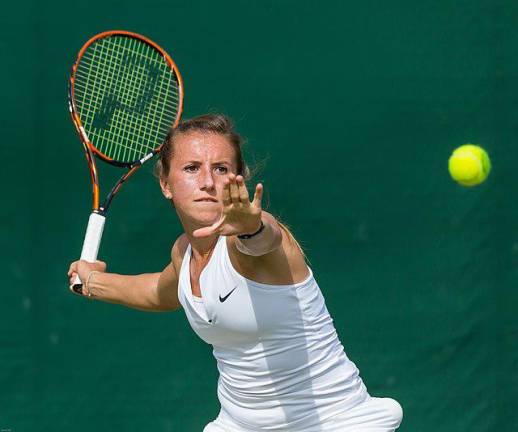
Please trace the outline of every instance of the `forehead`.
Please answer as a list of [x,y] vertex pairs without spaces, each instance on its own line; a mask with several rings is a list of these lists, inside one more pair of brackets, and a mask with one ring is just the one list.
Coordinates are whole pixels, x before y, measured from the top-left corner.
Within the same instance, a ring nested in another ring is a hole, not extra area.
[[192,132],[178,134],[174,139],[174,159],[180,161],[203,159],[227,159],[232,160],[235,155],[233,147],[226,137],[219,134],[212,133]]

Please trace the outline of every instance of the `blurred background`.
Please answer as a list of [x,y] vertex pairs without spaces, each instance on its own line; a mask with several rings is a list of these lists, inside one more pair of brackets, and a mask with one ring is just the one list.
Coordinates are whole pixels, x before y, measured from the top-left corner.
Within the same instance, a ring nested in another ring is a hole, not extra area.
[[[150,37],[172,54],[183,75],[186,93],[184,119],[207,112],[224,112],[232,117],[247,140],[245,153],[250,164],[260,168],[250,187],[261,181],[265,187],[264,207],[288,224],[304,247],[348,355],[358,366],[371,395],[397,398],[405,410],[401,432],[518,431],[518,213],[516,172],[518,124],[518,3],[508,0],[434,1],[238,0],[48,2],[27,0],[2,6],[0,45],[3,53],[2,172],[0,344],[0,428],[11,431],[200,431],[220,410],[216,395],[217,371],[210,347],[196,338],[182,312],[152,314],[87,300],[69,294],[66,275],[69,263],[79,257],[91,203],[91,187],[82,147],[69,117],[66,95],[70,68],[80,47],[94,34],[109,29],[127,29]],[[109,214],[100,253],[112,272],[130,274],[161,271],[168,262],[173,241],[183,231],[147,166],[131,179],[115,200]],[[486,183],[468,190],[449,179],[446,160],[454,148],[467,142],[483,145],[492,157],[493,171]],[[113,175],[101,165],[101,187]]]

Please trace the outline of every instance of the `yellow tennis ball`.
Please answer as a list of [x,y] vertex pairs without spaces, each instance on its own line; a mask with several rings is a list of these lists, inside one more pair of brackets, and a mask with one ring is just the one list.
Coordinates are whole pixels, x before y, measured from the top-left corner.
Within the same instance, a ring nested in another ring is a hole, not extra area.
[[491,170],[491,163],[487,152],[482,148],[476,145],[466,144],[455,149],[449,159],[448,166],[451,177],[460,184],[468,187],[477,185],[485,181]]

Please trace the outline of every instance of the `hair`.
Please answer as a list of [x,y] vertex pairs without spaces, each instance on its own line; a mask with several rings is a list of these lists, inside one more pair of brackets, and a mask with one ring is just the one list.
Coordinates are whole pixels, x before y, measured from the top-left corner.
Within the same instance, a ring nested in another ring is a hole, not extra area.
[[220,114],[205,114],[185,121],[179,124],[176,128],[172,127],[169,131],[167,135],[161,150],[159,159],[155,167],[155,174],[160,178],[168,175],[170,168],[170,162],[174,154],[174,143],[175,137],[181,134],[192,132],[211,133],[220,135],[226,138],[235,151],[237,167],[237,174],[242,175],[246,182],[251,178],[251,173],[249,168],[244,161],[242,148],[244,144],[244,141],[240,134],[235,130],[233,121],[227,116]]
[[[220,135],[226,138],[233,148],[235,153],[237,168],[237,174],[242,175],[245,181],[252,179],[252,174],[250,169],[244,160],[242,148],[245,142],[241,135],[235,129],[234,122],[228,117],[222,114],[205,114],[190,119],[180,123],[177,127],[171,127],[166,137],[160,152],[158,161],[155,166],[155,175],[159,178],[167,177],[169,173],[171,160],[174,155],[174,140],[178,135],[191,132],[211,133]],[[308,261],[303,249],[293,235],[288,227],[277,219],[278,224],[285,232],[290,240],[294,242],[300,250],[304,258]]]

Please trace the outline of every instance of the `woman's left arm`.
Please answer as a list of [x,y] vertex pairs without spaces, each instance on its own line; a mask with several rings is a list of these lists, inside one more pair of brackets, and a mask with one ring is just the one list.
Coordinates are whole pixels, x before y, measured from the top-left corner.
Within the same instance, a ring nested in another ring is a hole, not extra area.
[[280,247],[282,243],[282,232],[280,227],[275,218],[269,213],[265,211],[262,211],[261,218],[261,223],[259,230],[254,234],[247,238],[242,238],[239,234],[236,238],[236,248],[241,252],[247,255],[254,256],[262,256]]

